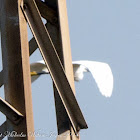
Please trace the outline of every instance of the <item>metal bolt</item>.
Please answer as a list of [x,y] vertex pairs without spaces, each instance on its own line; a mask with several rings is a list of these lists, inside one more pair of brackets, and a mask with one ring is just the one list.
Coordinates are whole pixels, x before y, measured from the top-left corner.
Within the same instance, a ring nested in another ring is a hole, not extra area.
[[18,119],[18,117],[15,113],[12,118],[13,121],[17,121]]

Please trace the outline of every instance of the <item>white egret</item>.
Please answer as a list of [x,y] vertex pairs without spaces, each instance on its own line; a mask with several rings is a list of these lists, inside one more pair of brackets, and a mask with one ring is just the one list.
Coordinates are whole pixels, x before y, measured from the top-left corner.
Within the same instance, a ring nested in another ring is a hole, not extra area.
[[[75,81],[79,81],[83,79],[84,75],[84,72],[90,72],[95,80],[95,82],[96,82],[100,92],[102,92],[100,93],[106,97],[110,97],[112,95],[113,87],[113,75],[110,66],[107,64],[102,62],[90,61],[84,60],[86,61],[74,61],[72,62],[73,66],[74,78]],[[31,62],[30,68],[31,66],[31,70],[32,82],[36,80],[40,76],[43,74],[49,74],[49,72],[46,66],[44,61],[43,60],[32,63]]]
[[37,79],[43,74],[49,74],[49,72],[44,61],[42,60],[40,61],[36,61],[38,62],[32,63],[30,64],[31,76],[31,82],[33,82]]

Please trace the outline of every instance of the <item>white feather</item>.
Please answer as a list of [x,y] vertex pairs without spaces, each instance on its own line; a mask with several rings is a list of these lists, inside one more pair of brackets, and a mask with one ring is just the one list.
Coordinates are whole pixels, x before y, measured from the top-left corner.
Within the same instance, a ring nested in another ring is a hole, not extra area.
[[[76,69],[74,68],[74,74],[76,74],[76,76],[80,75],[87,70],[90,72],[91,72],[92,75],[95,80],[95,82],[96,82],[99,89],[102,95],[107,96],[105,97],[110,97],[112,95],[113,87],[113,75],[111,70],[108,64],[100,62],[90,61],[74,61],[73,64],[74,67],[77,67]],[[82,65],[83,67],[84,65],[85,69],[81,68]]]
[[[92,61],[74,61],[72,62],[73,64],[74,80],[77,81],[78,81],[82,80],[84,76],[84,72],[91,72],[92,75],[96,82],[100,92],[101,92],[101,94],[107,97],[110,97],[112,95],[113,87],[113,75],[111,69],[108,64],[100,62]],[[47,73],[49,73],[49,72],[43,60],[31,64],[30,67],[31,67],[31,71],[41,72],[43,71]],[[36,80],[40,75],[36,76],[32,76],[32,82]]]
[[[43,71],[47,73],[49,73],[49,72],[44,61],[45,60],[40,60],[42,61],[38,61],[34,63],[31,63],[30,65],[30,69],[32,73],[34,71],[38,73]],[[33,82],[38,79],[41,75],[36,75],[31,77],[31,82]]]

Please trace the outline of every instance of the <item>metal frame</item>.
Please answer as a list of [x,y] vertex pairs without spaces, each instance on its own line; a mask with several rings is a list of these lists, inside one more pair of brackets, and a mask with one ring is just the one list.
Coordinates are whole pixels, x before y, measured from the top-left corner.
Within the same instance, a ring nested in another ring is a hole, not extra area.
[[53,43],[47,30],[41,19],[41,15],[34,0],[29,0],[31,1],[25,0],[24,0],[24,4],[22,8],[23,11],[30,27],[33,34],[35,38],[39,48],[42,56],[45,62],[50,73],[52,79],[56,87],[60,97],[62,101],[66,111],[68,115],[72,125],[76,134],[78,133],[80,129],[87,128],[87,125],[79,107],[79,106],[70,85],[68,80],[66,76],[61,62],[53,44]]
[[0,139],[2,139],[6,136],[7,128],[7,121],[5,121],[0,127]]
[[[0,1],[3,5],[3,13],[1,22],[3,62],[3,69],[0,73],[0,88],[4,83],[6,102],[0,97],[0,109],[7,117],[7,121],[0,127],[0,131],[4,131],[6,125],[9,131],[15,130],[20,133],[20,132],[24,132],[26,134],[30,133],[34,131],[33,122],[32,102],[31,91],[29,59],[28,50],[30,55],[39,47],[42,56],[48,68],[54,84],[54,94],[56,107],[56,111],[58,130],[58,134],[57,140],[67,139],[70,140],[79,140],[79,130],[82,129],[87,128],[87,125],[78,104],[74,94],[75,94],[73,72],[70,45],[68,25],[66,4],[66,0],[57,0],[57,6],[49,6],[48,1],[42,2],[39,0],[15,0],[13,1],[5,0]],[[28,49],[27,35],[27,31],[26,20],[29,25],[34,36],[29,43],[29,47]],[[46,28],[41,19],[41,16],[47,20]],[[12,33],[16,31],[17,35],[10,38],[8,35]],[[24,139],[32,140],[35,138],[28,135]],[[63,137],[66,133],[70,133],[68,137]],[[15,6],[15,10],[9,5]],[[19,138],[7,138],[10,139],[21,139]],[[15,36],[18,40],[14,41]],[[15,69],[16,66],[19,69]],[[10,114],[6,113],[10,111]],[[52,3],[56,2],[53,0]]]
[[0,97],[0,111],[5,115],[7,115],[5,116],[15,124],[17,124],[23,119],[23,115],[19,112],[7,102]]
[[[7,130],[9,133],[15,130],[17,134],[22,134],[23,137],[17,137],[9,136],[8,139],[11,140],[18,140],[22,139],[29,140],[34,140],[34,137],[28,135],[29,133],[34,132],[33,114],[32,105],[31,84],[30,70],[29,57],[29,50],[27,34],[27,24],[23,14],[21,10],[20,5],[22,4],[21,0],[13,0],[11,1],[7,0],[3,0],[2,3],[3,4],[1,18],[1,32],[2,40],[1,38],[2,44],[1,43],[2,50],[3,72],[4,85],[5,97],[6,102],[2,100],[1,101],[1,105],[4,104],[3,105],[3,110],[1,106],[1,109],[5,114],[7,118],[6,120]],[[16,120],[20,115],[16,118],[15,113],[20,114],[16,112],[18,111],[23,115],[22,119],[18,125],[13,123],[11,120],[12,117]],[[7,112],[10,111],[9,114],[11,111],[12,116],[9,116]]]
[[[72,88],[74,93],[75,93],[74,79],[73,74],[73,70],[71,53],[70,44],[69,30],[68,25],[67,10],[66,5],[66,1],[60,1],[58,0],[57,5],[59,24],[59,28],[57,28],[50,24],[46,24],[48,25],[46,26],[49,32],[55,47],[62,63],[64,67],[65,71],[66,74]],[[58,134],[57,140],[78,140],[80,139],[79,134],[75,135],[75,134],[72,127],[66,112],[64,108],[61,100],[55,87],[54,90],[55,100],[56,112],[57,122],[58,132],[59,136]]]

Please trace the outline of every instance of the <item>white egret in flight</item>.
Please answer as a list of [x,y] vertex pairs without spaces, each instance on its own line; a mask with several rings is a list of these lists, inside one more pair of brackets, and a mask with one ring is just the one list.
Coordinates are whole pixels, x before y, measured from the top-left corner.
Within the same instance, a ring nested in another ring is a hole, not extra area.
[[[73,66],[74,78],[75,81],[78,81],[82,80],[84,76],[84,72],[90,72],[95,80],[95,82],[96,82],[100,92],[102,92],[100,93],[106,97],[110,97],[112,95],[113,87],[113,75],[110,66],[108,64],[101,62],[92,61],[88,61],[84,60],[86,61],[74,61],[72,62]],[[31,70],[31,78],[32,82],[36,80],[40,76],[43,74],[49,74],[49,72],[44,61],[43,60],[33,63],[32,62],[30,66]]]

